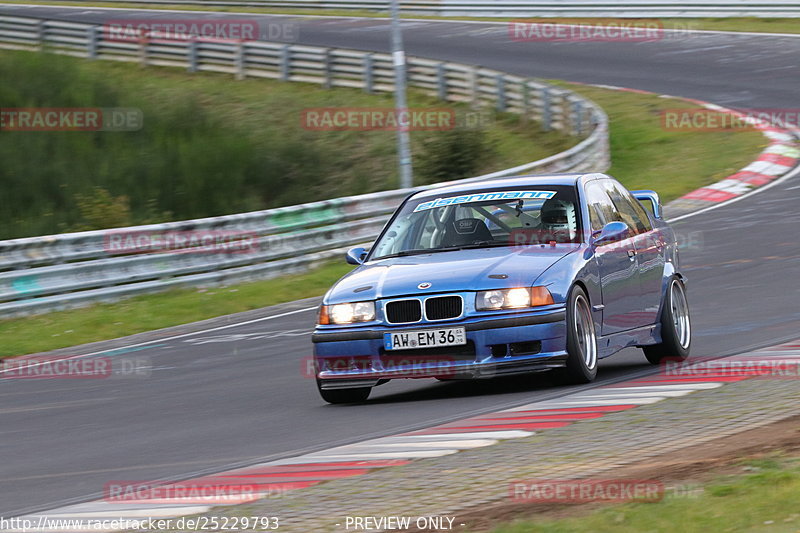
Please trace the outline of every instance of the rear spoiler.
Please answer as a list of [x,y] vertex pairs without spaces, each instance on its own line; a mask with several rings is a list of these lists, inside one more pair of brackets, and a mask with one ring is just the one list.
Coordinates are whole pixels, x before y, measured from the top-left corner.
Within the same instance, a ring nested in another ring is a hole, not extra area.
[[655,191],[649,190],[636,190],[630,192],[634,197],[645,205],[648,201],[651,205],[651,209],[656,219],[662,219],[662,208],[659,196]]

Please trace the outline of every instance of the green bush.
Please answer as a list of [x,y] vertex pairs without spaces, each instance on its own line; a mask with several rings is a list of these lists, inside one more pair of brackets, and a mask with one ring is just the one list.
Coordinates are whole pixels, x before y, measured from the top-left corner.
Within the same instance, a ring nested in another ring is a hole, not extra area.
[[79,230],[90,230],[108,228],[123,227],[131,224],[129,200],[127,196],[112,197],[108,191],[101,187],[95,187],[91,194],[76,194],[76,201],[81,218],[85,223]]
[[11,199],[0,213],[0,238],[134,223],[155,222],[165,214],[180,218],[225,214],[236,210],[257,209],[271,203],[267,191],[280,193],[279,178],[289,165],[281,165],[272,155],[301,149],[301,140],[276,134],[258,144],[233,126],[224,124],[195,99],[186,99],[170,104],[148,101],[145,95],[130,95],[101,76],[82,70],[79,62],[44,54],[0,54],[0,101],[3,107],[137,107],[143,110],[145,126],[138,132],[19,132],[5,131],[0,133],[0,175],[5,193]]
[[[0,56],[0,107],[48,107],[139,108],[145,123],[140,131],[36,132],[0,131],[0,175],[4,206],[0,213],[0,239],[132,224],[154,223],[256,210],[394,188],[398,185],[394,132],[310,131],[301,127],[299,118],[304,108],[327,106],[391,107],[391,95],[370,95],[350,89],[326,90],[316,86],[260,80],[233,81],[228,75],[188,74],[177,69],[151,68],[144,70],[135,65],[85,60],[43,53],[1,51]],[[490,131],[412,132],[412,144],[418,153],[420,173],[415,183],[429,183],[497,169],[552,154],[572,144],[574,140],[554,135],[541,144],[515,131],[499,129]],[[442,105],[434,99],[411,92],[409,101],[415,106]],[[497,138],[512,150],[500,153],[492,149]],[[533,143],[539,152],[527,149]]]
[[493,156],[495,151],[494,144],[488,139],[484,130],[456,129],[443,132],[429,140],[416,155],[416,171],[422,183],[433,183],[467,177],[478,174],[482,161]]

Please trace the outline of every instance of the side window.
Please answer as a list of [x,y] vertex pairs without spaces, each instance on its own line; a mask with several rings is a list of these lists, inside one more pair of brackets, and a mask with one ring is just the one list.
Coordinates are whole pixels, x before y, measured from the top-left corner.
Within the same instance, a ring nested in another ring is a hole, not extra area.
[[607,191],[617,209],[622,220],[637,234],[645,233],[651,229],[647,215],[636,201],[628,192],[612,181],[607,181],[605,185]]
[[613,221],[619,221],[623,220],[617,215],[615,207],[605,190],[601,182],[595,181],[587,184],[585,191],[590,220],[591,227],[593,231],[600,230],[606,224]]
[[634,197],[627,191],[624,191],[626,197],[639,217],[643,224],[645,229],[642,231],[645,232],[652,230],[652,225],[649,216],[645,207]]

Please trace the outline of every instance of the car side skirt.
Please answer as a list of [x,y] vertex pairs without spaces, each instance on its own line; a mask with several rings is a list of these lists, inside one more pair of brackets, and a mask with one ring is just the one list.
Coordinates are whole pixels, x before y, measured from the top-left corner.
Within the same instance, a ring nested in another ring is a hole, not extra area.
[[645,326],[620,332],[605,336],[598,337],[597,341],[598,345],[598,357],[603,358],[607,357],[627,347],[650,345],[660,342],[660,326],[655,324]]

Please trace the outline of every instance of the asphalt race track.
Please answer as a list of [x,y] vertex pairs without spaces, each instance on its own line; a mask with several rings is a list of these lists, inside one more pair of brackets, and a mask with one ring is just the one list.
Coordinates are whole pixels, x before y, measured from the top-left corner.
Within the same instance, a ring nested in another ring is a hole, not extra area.
[[[110,480],[179,479],[195,473],[325,448],[334,445],[426,426],[480,412],[557,396],[571,389],[551,386],[546,375],[473,383],[440,383],[430,380],[393,382],[376,389],[366,406],[326,406],[318,396],[312,379],[303,376],[304,358],[310,355],[314,300],[276,307],[269,318],[234,327],[157,340],[112,356],[146,357],[154,367],[148,378],[92,380],[0,380],[0,516],[8,517],[98,495]],[[522,75],[617,85],[706,100],[732,108],[800,108],[800,38],[716,33],[668,35],[663,41],[650,43],[518,43],[510,41],[505,24],[411,21],[403,25],[408,54],[477,64]],[[795,235],[800,224],[800,178],[786,180],[737,202],[675,223],[676,230],[696,243],[682,252],[693,316],[695,356],[729,355],[797,336],[800,326],[797,282],[800,278],[800,243]],[[255,18],[299,25],[299,43],[386,51],[390,45],[385,21],[344,18],[263,17],[246,14]],[[0,13],[98,23],[124,15],[120,10],[4,6]],[[651,370],[640,351],[630,349],[602,362],[597,384]],[[176,18],[174,13],[137,11],[135,18]],[[209,16],[193,12],[188,18]]]

